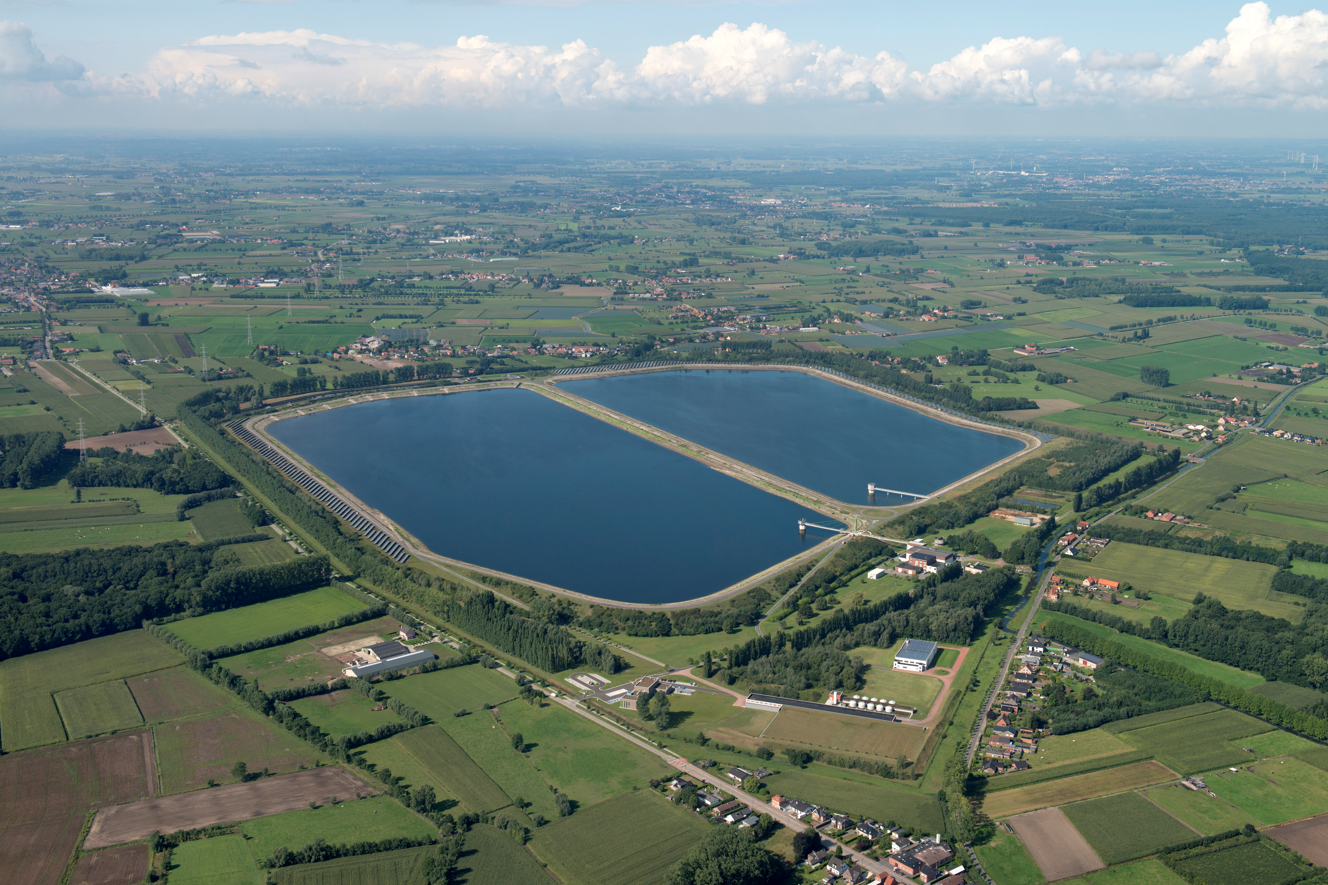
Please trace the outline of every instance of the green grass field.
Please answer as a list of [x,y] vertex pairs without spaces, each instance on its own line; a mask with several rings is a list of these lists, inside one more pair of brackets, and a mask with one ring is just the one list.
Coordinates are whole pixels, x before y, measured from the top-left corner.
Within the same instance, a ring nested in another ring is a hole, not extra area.
[[1091,562],[1092,575],[1127,581],[1136,587],[1188,602],[1198,593],[1218,599],[1228,608],[1260,611],[1273,616],[1298,621],[1305,611],[1288,603],[1269,599],[1269,586],[1276,569],[1269,565],[1114,542]]
[[90,525],[76,527],[50,528],[5,532],[2,537],[6,551],[13,553],[51,552],[82,547],[95,547],[102,548],[132,544],[145,546],[168,540],[198,540],[192,524],[171,519],[152,522]]
[[1178,784],[1170,784],[1148,790],[1144,796],[1206,836],[1242,827],[1248,823],[1258,826],[1258,821],[1220,797],[1209,796],[1206,792],[1190,790]]
[[1271,758],[1289,755],[1295,755],[1308,751],[1319,749],[1321,745],[1289,732],[1277,730],[1263,734],[1242,738],[1234,742],[1242,747],[1251,749],[1261,758]]
[[237,834],[220,836],[185,843],[172,850],[168,877],[172,885],[259,885],[263,880],[243,836]]
[[287,542],[276,539],[272,540],[233,545],[228,548],[239,557],[241,565],[248,566],[268,565],[283,562],[293,558],[297,555]]
[[294,701],[290,705],[327,734],[333,737],[373,730],[381,724],[400,722],[401,718],[390,710],[382,709],[375,712],[373,708],[379,705],[355,691],[348,689]]
[[302,626],[327,622],[339,616],[364,608],[364,604],[333,587],[324,587],[281,598],[174,622],[167,627],[172,633],[196,648],[204,649],[233,644],[277,634]]
[[580,805],[589,806],[632,789],[652,779],[665,776],[669,771],[662,760],[613,735],[601,726],[558,705],[550,704],[538,709],[524,703],[512,702],[500,707],[500,718],[509,732],[522,734],[530,749],[527,755],[538,773]]
[[1103,726],[1101,730],[1114,734],[1126,732],[1181,720],[1225,709],[1215,702],[1202,702],[1200,703],[1116,721]]
[[[584,883],[588,885],[664,885],[669,868],[701,839],[709,828],[700,818],[676,806],[655,792],[642,788],[580,811],[539,830],[531,848],[562,881]],[[615,850],[609,853],[602,850],[603,844],[614,844]]]
[[466,666],[416,675],[387,684],[384,688],[388,693],[439,722],[451,719],[458,710],[479,711],[484,703],[495,705],[516,696],[517,690],[513,681],[495,671],[476,666]]
[[1038,747],[1038,752],[1027,760],[1032,765],[1040,767],[1053,767],[1128,752],[1135,749],[1117,737],[1100,729],[1093,729],[1066,735],[1053,735],[1040,740]]
[[915,826],[926,832],[935,832],[944,829],[936,796],[886,780],[821,766],[814,766],[805,770],[789,768],[765,780],[771,791],[798,798],[838,811],[872,817],[883,824],[891,820],[904,827]]
[[1267,760],[1243,766],[1235,773],[1225,770],[1214,772],[1206,777],[1210,789],[1220,797],[1264,824],[1278,824],[1322,813],[1328,806],[1328,773],[1295,758]]
[[1248,760],[1249,754],[1231,744],[1233,740],[1260,734],[1273,730],[1269,724],[1233,710],[1223,710],[1172,722],[1124,732],[1121,736],[1126,742],[1154,754],[1159,761],[1181,774],[1194,774],[1229,765],[1236,765]]
[[381,853],[368,856],[344,858],[315,864],[304,864],[280,868],[272,873],[278,885],[377,885],[382,882],[397,885],[423,885],[422,878],[414,878],[423,858],[435,854],[436,848],[424,847]]
[[937,677],[901,671],[877,669],[873,668],[865,673],[865,688],[852,693],[886,699],[890,702],[917,708],[917,718],[923,718],[929,713],[933,704],[939,696],[943,683]]
[[458,802],[442,779],[427,769],[394,738],[371,743],[355,750],[353,754],[361,757],[373,766],[375,771],[384,768],[390,769],[394,778],[400,778],[399,783],[407,787],[430,786],[435,790],[436,801],[435,810],[442,812],[452,810],[457,814],[464,810],[457,808]]
[[527,801],[529,813],[540,813],[550,820],[558,816],[548,782],[535,769],[530,758],[514,751],[508,734],[489,711],[480,711],[461,718],[450,717],[439,724],[467,754],[514,802],[518,797]]
[[1156,859],[1149,859],[1121,866],[1099,871],[1081,879],[1069,880],[1076,885],[1085,881],[1090,885],[1181,885],[1186,881]]
[[132,728],[143,724],[143,718],[124,680],[115,680],[109,682],[77,688],[55,694],[54,699],[65,725],[65,729],[71,740]]
[[976,846],[975,850],[984,870],[1000,885],[1039,885],[1045,878],[1027,850],[1016,835],[999,830],[987,844]]
[[491,826],[476,826],[467,834],[466,845],[459,862],[457,882],[463,885],[513,885],[517,883],[545,883],[550,881],[549,875],[532,856],[527,848],[519,845],[508,835]]
[[1203,854],[1178,861],[1176,865],[1185,873],[1209,885],[1280,885],[1304,872],[1300,867],[1268,845],[1261,841],[1238,845],[1227,849]]
[[490,812],[511,805],[513,800],[461,747],[449,734],[440,727],[431,725],[411,730],[391,739],[401,748],[423,769],[439,780],[451,795],[469,810],[476,812]]
[[224,538],[231,538],[249,534],[256,530],[241,511],[239,501],[231,498],[206,503],[185,513],[203,540],[208,541]]
[[1111,865],[1145,856],[1167,846],[1195,838],[1195,833],[1136,792],[1127,792],[1065,806],[1061,809],[1106,864]]
[[9,752],[66,740],[65,728],[52,695],[73,689],[104,683],[175,666],[183,662],[182,656],[172,648],[141,630],[133,630],[64,647],[13,658],[0,663],[0,733],[5,751]]
[[284,846],[293,850],[320,838],[330,844],[343,844],[364,841],[375,841],[394,837],[421,838],[436,834],[436,827],[387,796],[375,796],[361,800],[341,801],[336,804],[256,818],[241,825],[250,850],[256,859],[267,859],[275,848]]

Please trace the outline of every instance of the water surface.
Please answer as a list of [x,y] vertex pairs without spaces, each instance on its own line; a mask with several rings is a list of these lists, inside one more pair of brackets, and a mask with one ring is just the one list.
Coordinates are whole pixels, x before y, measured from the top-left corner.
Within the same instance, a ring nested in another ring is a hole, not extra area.
[[[1023,444],[1012,438],[954,425],[827,380],[799,372],[723,370],[686,370],[571,381],[560,384],[572,393],[843,502],[867,505],[867,483],[918,494],[927,494],[1022,449]],[[877,494],[877,504],[900,503],[900,498]]]
[[830,526],[832,521],[803,507],[712,470],[691,459],[527,390],[499,390],[395,399],[351,405],[273,423],[267,431],[370,506],[384,512],[436,553],[594,596],[634,603],[675,602],[711,594],[823,540],[828,534],[812,530],[801,540],[796,527],[799,517]]

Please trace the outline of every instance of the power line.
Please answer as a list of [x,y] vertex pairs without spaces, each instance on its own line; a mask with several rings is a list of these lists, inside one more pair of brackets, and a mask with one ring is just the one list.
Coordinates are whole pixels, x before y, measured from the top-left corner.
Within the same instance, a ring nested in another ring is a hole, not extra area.
[[80,446],[80,462],[86,462],[86,444],[84,434],[83,419],[78,419],[78,426]]
[[203,371],[205,381],[208,370],[207,363],[206,346],[202,344],[202,349]]
[[252,332],[251,317],[246,316],[247,332],[247,344],[251,347],[253,343],[252,336]]

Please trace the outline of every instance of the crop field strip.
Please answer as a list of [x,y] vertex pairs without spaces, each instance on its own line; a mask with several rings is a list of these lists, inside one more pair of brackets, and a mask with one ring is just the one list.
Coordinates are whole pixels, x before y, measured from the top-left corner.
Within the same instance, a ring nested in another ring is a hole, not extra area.
[[1119,767],[1062,778],[1044,783],[1036,783],[990,794],[983,801],[983,811],[990,818],[999,819],[1047,807],[1109,795],[1178,779],[1178,774],[1156,761],[1142,761]]
[[1126,792],[1112,796],[1065,805],[1060,809],[1106,864],[1113,865],[1151,854],[1164,847],[1188,841],[1198,835],[1194,829],[1187,827],[1166,811],[1135,792]]
[[298,627],[329,622],[340,616],[365,608],[365,604],[331,586],[327,586],[279,598],[173,622],[167,628],[175,635],[196,648],[206,649],[276,635]]
[[424,726],[396,736],[392,740],[400,746],[425,769],[442,781],[463,806],[476,813],[487,813],[510,806],[513,801],[502,789],[456,742],[448,733],[438,726]]

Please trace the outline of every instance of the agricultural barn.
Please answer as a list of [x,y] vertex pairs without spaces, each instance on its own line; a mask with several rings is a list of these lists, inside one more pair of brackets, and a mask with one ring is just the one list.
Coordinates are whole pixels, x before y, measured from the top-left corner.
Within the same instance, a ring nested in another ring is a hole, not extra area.
[[412,651],[400,642],[393,640],[361,648],[357,655],[357,663],[348,667],[343,671],[346,676],[363,678],[377,673],[407,668],[435,659],[435,655],[427,650]]
[[1093,670],[1096,670],[1103,662],[1103,658],[1095,655],[1084,652],[1078,652],[1068,657],[1071,664]]
[[930,668],[938,655],[939,648],[937,643],[923,640],[906,639],[903,645],[894,658],[893,668],[897,670],[903,670],[915,672],[922,672]]

